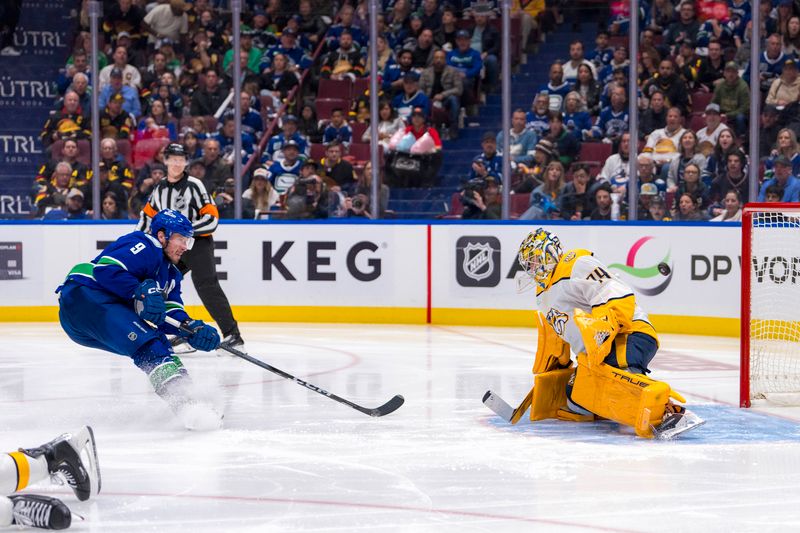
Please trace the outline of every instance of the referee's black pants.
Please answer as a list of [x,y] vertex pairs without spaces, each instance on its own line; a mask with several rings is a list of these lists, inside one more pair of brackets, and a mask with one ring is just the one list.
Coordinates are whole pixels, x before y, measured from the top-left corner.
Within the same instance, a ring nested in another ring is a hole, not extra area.
[[183,255],[182,260],[186,268],[181,271],[191,270],[193,284],[203,304],[223,332],[223,337],[238,332],[237,323],[234,318],[229,302],[220,285],[217,275],[214,254],[214,242],[212,237],[196,237],[193,247]]

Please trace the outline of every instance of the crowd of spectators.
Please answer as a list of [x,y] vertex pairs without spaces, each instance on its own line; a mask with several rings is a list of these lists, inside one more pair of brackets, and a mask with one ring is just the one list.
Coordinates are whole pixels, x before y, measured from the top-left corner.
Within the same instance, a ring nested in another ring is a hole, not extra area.
[[[387,213],[390,188],[437,186],[443,157],[442,140],[458,138],[466,115],[473,115],[499,83],[500,37],[494,3],[486,0],[385,0],[378,18],[377,65],[370,65],[367,2],[291,0],[245,3],[241,31],[241,88],[234,91],[231,17],[226,2],[171,0],[106,0],[98,53],[99,73],[90,72],[92,48],[85,2],[81,10],[71,52],[54,84],[59,96],[40,137],[48,155],[35,178],[32,196],[38,216],[77,218],[90,215],[93,176],[87,161],[92,90],[100,96],[100,187],[104,218],[134,218],[156,183],[164,177],[163,148],[169,141],[183,142],[191,156],[189,172],[204,181],[224,216],[233,216],[234,158],[240,158],[246,171],[240,178],[246,217],[370,217],[377,210]],[[800,10],[791,0],[735,1],[655,0],[641,3],[639,57],[629,58],[625,42],[630,15],[627,2],[610,1],[593,49],[577,38],[565,48],[563,59],[542,67],[549,79],[531,96],[531,109],[514,109],[511,130],[482,137],[481,152],[464,172],[464,218],[499,218],[504,134],[511,140],[512,193],[525,200],[514,215],[524,218],[623,219],[627,216],[629,98],[635,98],[639,108],[638,154],[639,219],[731,220],[730,206],[750,201],[747,180],[750,165],[758,165],[763,179],[758,199],[799,200],[800,78],[797,65],[800,42]],[[513,6],[522,36],[513,40],[523,53],[531,43],[566,19],[585,16],[569,2],[536,2]],[[759,162],[747,159],[750,97],[748,50],[752,38],[751,9],[760,9],[763,23],[756,33],[764,48],[757,70],[761,99]],[[381,200],[373,202],[365,185],[371,124],[376,126],[380,148]],[[378,76],[380,91],[379,117],[370,117],[367,88],[370,75]],[[235,105],[241,107],[241,154],[234,154]],[[638,94],[629,95],[629,76],[637,76]]]

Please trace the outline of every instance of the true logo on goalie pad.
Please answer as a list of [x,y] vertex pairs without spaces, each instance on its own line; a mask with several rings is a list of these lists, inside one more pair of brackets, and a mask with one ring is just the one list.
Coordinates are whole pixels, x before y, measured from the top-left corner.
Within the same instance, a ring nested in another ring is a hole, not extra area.
[[547,321],[555,331],[557,335],[562,336],[565,334],[566,324],[569,318],[567,314],[559,311],[551,307],[546,316]]
[[466,287],[494,287],[499,284],[501,275],[500,268],[501,243],[496,237],[486,237],[461,237],[456,244],[456,278],[459,285]]

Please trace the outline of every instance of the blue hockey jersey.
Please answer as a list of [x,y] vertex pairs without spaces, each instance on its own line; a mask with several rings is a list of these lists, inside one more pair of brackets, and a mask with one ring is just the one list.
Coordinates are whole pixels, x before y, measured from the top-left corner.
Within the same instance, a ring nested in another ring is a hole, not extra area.
[[[135,289],[145,280],[152,279],[163,292],[168,315],[181,322],[190,318],[185,311],[181,295],[181,286],[182,274],[174,264],[164,255],[162,246],[156,238],[141,231],[135,231],[121,237],[107,247],[90,262],[78,264],[69,271],[67,279],[86,286],[113,294],[122,302],[130,302],[132,307]],[[158,328],[165,333],[178,334],[177,329],[167,324],[163,324]]]

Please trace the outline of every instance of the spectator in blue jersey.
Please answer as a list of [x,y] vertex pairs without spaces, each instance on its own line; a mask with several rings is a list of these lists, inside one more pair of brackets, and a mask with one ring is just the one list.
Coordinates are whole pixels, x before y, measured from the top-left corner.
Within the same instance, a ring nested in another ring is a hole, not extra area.
[[271,47],[265,51],[261,59],[259,68],[261,72],[270,67],[274,58],[278,54],[283,54],[288,60],[288,70],[295,72],[299,72],[311,66],[312,61],[305,50],[297,44],[297,32],[292,28],[288,27],[283,29],[280,39],[280,44]]
[[282,150],[284,157],[281,161],[276,161],[271,164],[269,168],[269,178],[276,192],[280,194],[287,192],[299,176],[304,162],[299,158],[299,147],[296,141],[290,139],[284,143]]
[[333,25],[328,29],[326,40],[328,50],[336,50],[340,45],[339,41],[342,33],[349,31],[357,48],[361,48],[366,46],[368,41],[367,35],[357,27],[353,25],[354,17],[354,8],[350,5],[346,4],[341,9],[339,13],[339,22]]
[[298,132],[298,120],[296,116],[292,115],[285,115],[282,120],[282,132],[277,134],[270,138],[266,149],[262,158],[262,163],[284,159],[281,150],[283,146],[288,140],[294,140],[298,145],[300,153],[303,157],[308,157],[309,147],[308,142],[306,138]]
[[766,201],[767,190],[772,186],[776,186],[783,191],[783,195],[780,201],[785,202],[796,202],[800,201],[800,179],[792,174],[792,161],[785,156],[781,155],[774,160],[774,177],[764,182],[759,190],[758,201],[762,202]]
[[614,54],[614,49],[609,44],[610,37],[608,32],[605,30],[600,30],[597,34],[595,40],[596,45],[595,49],[586,54],[586,58],[594,63],[597,69],[600,69],[611,62]]
[[[510,137],[510,150],[511,160],[514,165],[522,164],[528,166],[532,165],[534,160],[534,151],[538,139],[536,134],[533,130],[525,128],[526,120],[526,114],[524,110],[520,108],[513,111],[511,122],[512,126],[508,133]],[[496,145],[502,150],[504,146],[504,132],[502,131],[497,134],[496,141]]]
[[393,97],[402,92],[403,88],[403,80],[406,74],[412,71],[417,71],[413,67],[413,54],[411,50],[404,49],[397,53],[397,62],[386,67],[382,84],[383,93],[388,97]]
[[344,119],[344,112],[342,108],[334,108],[331,112],[331,117],[330,121],[325,128],[323,132],[323,143],[327,144],[335,140],[341,143],[345,148],[349,148],[349,146],[352,141],[352,130],[350,126]]
[[590,116],[588,112],[581,109],[582,105],[582,100],[579,93],[573,91],[568,93],[565,99],[563,116],[564,126],[570,134],[580,141],[583,137],[583,131],[591,129],[592,125]]
[[547,133],[546,138],[552,142],[558,151],[559,159],[566,168],[576,159],[580,150],[580,141],[565,128],[562,115],[560,111],[551,111],[549,115],[549,129]]
[[561,111],[564,99],[571,89],[570,83],[563,81],[563,68],[560,62],[557,61],[551,65],[549,73],[549,82],[539,87],[538,94],[547,94],[549,99],[549,109],[552,111]]
[[598,82],[603,86],[613,80],[614,72],[618,69],[623,69],[629,72],[630,65],[630,61],[628,58],[628,51],[626,47],[622,46],[617,46],[614,50],[612,60],[605,64],[598,72]]
[[110,74],[109,83],[102,88],[99,97],[99,108],[104,109],[113,95],[120,94],[123,98],[123,110],[132,115],[138,119],[142,114],[138,91],[134,88],[123,83],[123,74],[121,69],[113,68]]
[[[233,162],[234,152],[235,119],[231,116],[228,116],[223,119],[222,127],[214,134],[209,137],[216,139],[219,143],[223,159]],[[243,153],[238,155],[242,158],[243,163],[246,163],[247,159],[255,152],[255,139],[252,135],[242,131],[241,136],[241,147]]]
[[619,140],[623,133],[628,131],[629,118],[626,100],[626,92],[624,88],[617,85],[611,91],[610,101],[611,103],[610,107],[602,109],[597,121],[590,132],[587,132],[584,136],[584,140],[600,140],[611,143]]
[[482,153],[475,157],[472,162],[469,179],[479,178],[494,177],[498,182],[502,182],[502,157],[497,151],[496,135],[490,132],[483,133],[481,144],[482,148]]
[[471,47],[471,38],[470,33],[466,30],[459,30],[456,34],[456,48],[447,54],[447,63],[461,71],[464,87],[463,95],[470,95],[470,103],[474,103],[476,82],[480,77],[481,70],[483,67],[483,61],[479,52]]
[[[240,93],[240,99],[239,104],[241,108],[241,117],[242,121],[241,130],[251,136],[257,141],[263,133],[263,120],[258,112],[251,107],[251,95],[244,91]],[[230,109],[225,113],[224,118],[232,117],[235,121],[235,113],[234,109]]]
[[[768,92],[774,80],[780,77],[784,64],[787,59],[795,58],[784,53],[782,45],[782,39],[780,35],[776,33],[769,36],[766,42],[766,49],[759,55],[759,70],[760,90],[764,93]],[[750,66],[749,64],[741,78],[749,83],[750,77]]]
[[400,118],[408,121],[413,109],[419,107],[424,111],[426,117],[430,116],[430,102],[428,98],[419,88],[420,73],[414,71],[410,71],[403,77],[403,93],[396,95],[392,101],[392,106],[395,110]]
[[[83,50],[77,50],[72,55],[73,62],[67,65],[64,70],[60,72],[56,80],[56,86],[59,94],[63,95],[66,91],[72,85],[76,74],[81,74],[87,77],[87,81],[91,79],[91,73],[87,53]],[[85,105],[83,107],[90,107]]]
[[538,93],[532,104],[531,110],[526,113],[526,128],[533,130],[538,138],[543,138],[549,128],[549,96],[545,93]]
[[480,56],[485,68],[484,89],[488,92],[493,92],[498,82],[499,76],[499,61],[501,50],[501,41],[499,32],[488,23],[489,17],[493,11],[490,4],[480,3],[474,3],[472,12],[475,22],[471,37],[471,47],[480,52]]

